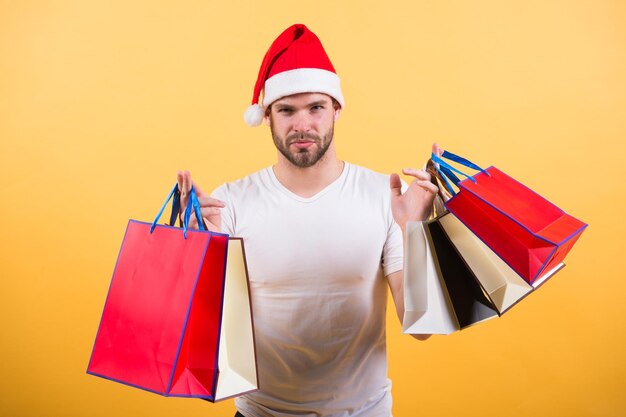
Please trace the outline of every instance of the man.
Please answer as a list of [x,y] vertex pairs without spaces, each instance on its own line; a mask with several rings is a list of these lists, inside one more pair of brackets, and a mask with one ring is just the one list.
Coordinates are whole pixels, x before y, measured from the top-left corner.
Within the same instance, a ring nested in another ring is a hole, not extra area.
[[[249,272],[257,349],[260,390],[236,399],[238,414],[246,417],[289,416],[391,416],[391,399],[385,345],[385,316],[388,284],[400,319],[403,315],[403,232],[406,222],[428,218],[437,189],[425,171],[402,170],[416,179],[403,192],[399,175],[385,176],[340,160],[336,154],[333,130],[344,104],[338,78],[318,38],[303,25],[293,25],[277,38],[265,56],[254,91],[253,104],[246,112],[245,119],[249,125],[268,124],[278,153],[276,164],[240,180],[220,186],[209,198],[194,184],[201,203],[204,220],[210,230],[220,231],[244,238]],[[184,207],[192,182],[189,172],[178,172],[178,182]],[[263,103],[256,105],[262,89],[264,93]]]

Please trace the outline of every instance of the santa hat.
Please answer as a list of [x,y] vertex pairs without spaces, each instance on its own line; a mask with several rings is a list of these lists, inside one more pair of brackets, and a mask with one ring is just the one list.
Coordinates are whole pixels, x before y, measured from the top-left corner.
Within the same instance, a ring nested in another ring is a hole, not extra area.
[[[261,65],[255,86],[251,106],[244,112],[244,120],[250,126],[258,126],[262,122],[267,106],[278,99],[293,94],[309,92],[323,93],[332,97],[343,107],[344,101],[341,91],[339,78],[318,37],[303,24],[295,24],[287,29],[273,42],[265,56]],[[261,90],[263,90],[263,102],[259,104]]]

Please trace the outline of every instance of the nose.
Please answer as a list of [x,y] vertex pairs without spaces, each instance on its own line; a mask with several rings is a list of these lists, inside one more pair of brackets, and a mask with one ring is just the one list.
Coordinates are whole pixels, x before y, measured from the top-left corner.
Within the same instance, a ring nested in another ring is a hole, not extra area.
[[311,128],[311,121],[309,115],[305,112],[298,112],[295,117],[294,124],[294,130],[297,132],[308,132]]

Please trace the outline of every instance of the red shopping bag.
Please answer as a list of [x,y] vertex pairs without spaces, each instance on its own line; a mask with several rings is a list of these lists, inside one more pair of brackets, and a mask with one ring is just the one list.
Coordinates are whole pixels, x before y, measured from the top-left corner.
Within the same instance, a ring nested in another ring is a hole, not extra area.
[[[152,224],[131,220],[128,224],[110,286],[87,372],[94,375],[167,396],[197,397],[215,401],[257,389],[257,380],[252,323],[242,239],[231,239],[228,235],[201,230],[186,230],[193,206],[200,219],[197,197],[192,189],[191,201],[186,211],[183,229],[156,224],[165,206]],[[174,199],[173,213],[178,213],[178,199]],[[175,186],[168,199],[178,192]]]
[[[481,172],[470,177],[433,154],[431,159],[439,165],[438,169],[446,181],[450,178],[460,189],[456,194],[447,183],[454,196],[445,203],[447,209],[451,212],[525,280],[531,284],[544,274],[560,264],[580,236],[587,225],[568,214],[524,185],[492,166],[484,170],[467,160],[446,151],[442,157]],[[461,181],[452,171],[460,173],[468,178]]]

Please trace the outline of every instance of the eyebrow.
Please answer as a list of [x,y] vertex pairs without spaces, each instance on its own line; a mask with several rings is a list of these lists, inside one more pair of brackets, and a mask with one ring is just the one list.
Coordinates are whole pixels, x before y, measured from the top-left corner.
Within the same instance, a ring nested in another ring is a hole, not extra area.
[[308,104],[308,105],[306,106],[311,107],[322,105],[326,105],[327,103],[327,101],[323,100],[319,100]]
[[291,109],[295,106],[289,105],[291,104],[281,103],[276,103],[276,107],[282,109]]
[[[328,104],[326,100],[318,100],[306,104],[306,107],[312,107],[322,105],[326,105]],[[276,103],[276,107],[280,109],[293,109],[296,107],[295,106],[285,103]]]

